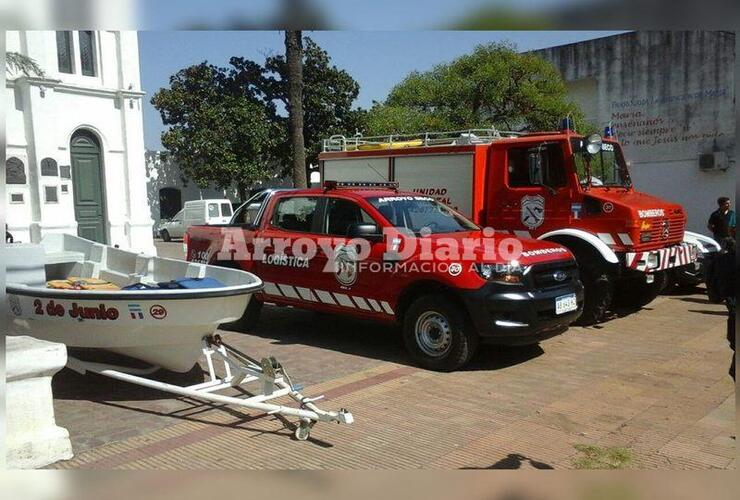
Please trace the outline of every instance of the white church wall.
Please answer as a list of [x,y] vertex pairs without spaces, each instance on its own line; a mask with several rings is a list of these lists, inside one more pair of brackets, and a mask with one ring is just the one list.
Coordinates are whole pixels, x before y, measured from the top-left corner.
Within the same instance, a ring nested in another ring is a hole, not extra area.
[[[7,79],[8,110],[6,126],[7,134],[7,158],[16,157],[23,162],[26,173],[26,184],[6,184],[7,223],[17,240],[27,241],[52,232],[78,233],[75,212],[73,179],[61,177],[61,167],[72,165],[70,142],[76,130],[89,130],[99,139],[105,216],[105,230],[108,243],[151,253],[156,252],[152,238],[152,222],[148,206],[144,160],[142,101],[138,63],[137,32],[95,32],[95,77],[58,72],[55,32],[7,32],[8,50],[24,51],[41,66],[45,74],[43,78],[21,76]],[[40,164],[45,157],[56,160],[57,175],[42,175]],[[74,36],[73,67],[79,68],[78,38]],[[46,189],[56,190],[56,200],[47,200]],[[13,202],[12,194],[23,194],[23,202]]]

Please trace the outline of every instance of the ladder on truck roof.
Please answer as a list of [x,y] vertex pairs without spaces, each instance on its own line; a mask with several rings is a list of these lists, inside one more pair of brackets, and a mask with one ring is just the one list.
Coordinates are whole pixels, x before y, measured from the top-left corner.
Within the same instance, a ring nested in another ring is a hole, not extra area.
[[358,133],[351,137],[347,137],[343,135],[335,135],[323,140],[323,152],[340,152],[364,150],[395,149],[414,147],[484,144],[490,143],[503,137],[517,137],[525,134],[521,132],[505,131],[500,131],[493,127],[488,129],[473,129],[449,131],[414,133],[410,134],[393,134],[377,136],[369,136],[365,137]]

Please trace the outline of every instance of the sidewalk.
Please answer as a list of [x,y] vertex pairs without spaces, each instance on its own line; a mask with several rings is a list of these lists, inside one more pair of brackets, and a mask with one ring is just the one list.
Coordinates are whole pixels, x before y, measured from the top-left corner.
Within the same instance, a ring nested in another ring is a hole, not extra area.
[[353,425],[316,424],[309,442],[293,441],[291,423],[283,419],[200,403],[97,377],[82,377],[66,372],[55,383],[57,422],[70,430],[76,457],[54,465],[58,468],[131,469],[242,469],[555,468],[571,468],[582,455],[573,445],[593,445],[599,449],[622,448],[628,459],[626,467],[642,469],[700,469],[735,468],[734,385],[726,373],[731,353],[725,339],[725,315],[723,306],[708,304],[702,295],[661,297],[640,313],[613,320],[598,328],[575,328],[532,349],[485,348],[467,370],[444,375],[410,366],[396,334],[373,325],[335,317],[330,321],[310,313],[284,308],[266,307],[260,329],[252,336],[224,331],[224,340],[258,356],[273,354],[290,370],[292,379],[306,386],[306,395],[326,394],[320,405],[327,409],[349,408],[357,419]]

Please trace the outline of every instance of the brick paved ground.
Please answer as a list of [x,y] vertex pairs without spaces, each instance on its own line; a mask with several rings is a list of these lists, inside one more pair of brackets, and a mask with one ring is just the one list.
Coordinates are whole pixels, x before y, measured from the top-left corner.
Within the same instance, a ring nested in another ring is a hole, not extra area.
[[[466,371],[444,374],[422,370],[409,365],[396,331],[365,323],[285,308],[265,307],[262,324],[253,336],[224,331],[224,339],[257,356],[273,354],[287,366],[294,380],[307,386],[306,394],[326,394],[320,406],[328,409],[349,408],[357,419],[353,425],[317,424],[308,442],[293,441],[291,423],[275,417],[203,404],[92,375],[83,378],[66,369],[54,378],[56,421],[70,431],[76,457],[53,467],[109,469],[252,468],[570,468],[578,455],[575,444],[628,448],[634,468],[667,469],[736,468],[734,385],[727,375],[730,352],[725,340],[724,307],[708,304],[702,294],[660,297],[644,311],[609,322],[599,328],[576,328],[535,348],[484,348]],[[200,380],[201,374],[196,370],[182,376],[169,375],[166,380],[189,383]]]

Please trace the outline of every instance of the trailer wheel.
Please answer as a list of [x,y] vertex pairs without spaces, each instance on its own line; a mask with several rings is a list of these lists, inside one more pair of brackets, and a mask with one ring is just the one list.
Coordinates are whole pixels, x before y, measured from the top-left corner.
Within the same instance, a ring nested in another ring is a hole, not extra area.
[[306,441],[310,436],[311,429],[313,425],[313,422],[309,420],[301,420],[299,424],[296,428],[294,432],[294,437],[299,441]]
[[615,280],[612,272],[599,257],[592,255],[577,257],[579,267],[580,277],[584,287],[584,304],[582,314],[574,324],[584,326],[592,325],[604,320],[613,302]]
[[163,241],[165,242],[169,242],[171,241],[171,237],[168,231],[166,230],[162,230],[160,234]]
[[423,296],[415,300],[409,307],[404,316],[403,327],[404,342],[409,353],[418,364],[425,368],[437,371],[453,371],[465,365],[474,355],[479,343],[478,335],[464,311],[444,294],[433,294]]
[[668,283],[668,274],[664,271],[654,273],[654,279],[652,283],[647,283],[643,274],[631,279],[622,280],[618,283],[616,299],[616,303],[621,306],[629,308],[640,308],[652,302],[666,287]]

